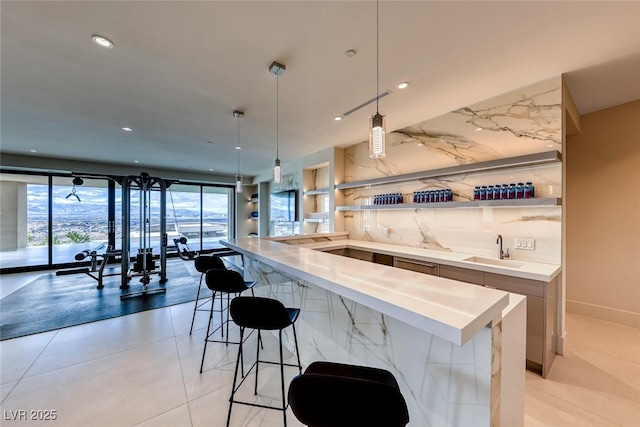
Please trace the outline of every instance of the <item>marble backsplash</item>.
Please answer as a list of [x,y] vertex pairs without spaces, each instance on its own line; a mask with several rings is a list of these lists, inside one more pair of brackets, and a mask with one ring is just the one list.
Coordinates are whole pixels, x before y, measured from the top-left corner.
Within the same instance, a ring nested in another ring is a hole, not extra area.
[[[561,80],[559,76],[446,114],[388,134],[386,159],[369,159],[367,143],[361,143],[345,149],[345,181],[349,182],[396,175],[554,150],[562,151]],[[499,233],[515,259],[537,262],[560,264],[562,207],[556,206],[536,207],[467,208],[345,211],[345,231],[349,232],[350,238],[489,256],[497,256],[496,238]],[[562,165],[556,164],[514,168],[494,172],[465,174],[438,179],[428,179],[371,188],[344,189],[345,205],[368,205],[375,194],[402,192],[405,203],[410,203],[413,191],[447,188],[453,189],[454,201],[472,200],[474,186],[504,184],[532,181],[536,189],[536,197],[560,198],[562,189]],[[514,250],[515,237],[535,239],[535,250]]]
[[387,134],[387,157],[382,159],[372,159],[368,157],[368,144],[364,142],[345,148],[345,181],[349,182],[485,161],[553,150],[562,151],[561,78],[557,77],[499,96]]

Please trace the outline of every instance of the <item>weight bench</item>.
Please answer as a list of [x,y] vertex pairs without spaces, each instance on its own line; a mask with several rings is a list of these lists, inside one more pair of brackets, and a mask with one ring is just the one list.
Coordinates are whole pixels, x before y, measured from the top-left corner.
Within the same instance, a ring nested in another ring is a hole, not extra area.
[[[103,254],[98,254],[96,250],[84,250],[75,255],[76,261],[81,261],[88,257],[91,257],[91,267],[80,267],[56,271],[56,276],[61,276],[77,274],[85,274],[92,278],[98,282],[97,289],[104,289],[103,278],[105,277],[119,275],[121,274],[119,273],[104,274],[105,269],[111,257],[121,256],[122,252],[121,250],[111,250],[110,245]],[[98,266],[98,258],[102,258]],[[97,247],[98,248],[104,247],[104,244]],[[99,275],[92,274],[97,272]]]

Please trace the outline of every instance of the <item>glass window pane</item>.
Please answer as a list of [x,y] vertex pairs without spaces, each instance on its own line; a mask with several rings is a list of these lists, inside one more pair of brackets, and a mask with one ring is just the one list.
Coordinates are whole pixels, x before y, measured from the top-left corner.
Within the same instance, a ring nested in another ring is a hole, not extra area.
[[2,209],[0,216],[0,268],[7,268],[48,264],[48,222],[49,218],[48,205],[48,177],[42,176],[1,173],[0,178],[0,205]]
[[233,226],[231,220],[231,206],[230,202],[233,189],[218,187],[203,187],[203,200],[202,204],[203,210],[203,249],[209,249],[222,247],[219,243],[219,239],[227,239],[230,235]]
[[82,179],[82,184],[74,185],[72,177],[54,177],[52,191],[53,195],[52,224],[53,264],[74,262],[76,254],[84,250],[95,251],[102,254],[106,249],[108,241],[108,183],[106,179]]
[[170,186],[167,192],[167,212],[166,217],[168,238],[169,244],[173,244],[173,239],[179,237],[186,237],[188,246],[190,250],[195,251],[201,250],[200,232],[201,228],[200,187],[201,186],[197,185],[174,184]]

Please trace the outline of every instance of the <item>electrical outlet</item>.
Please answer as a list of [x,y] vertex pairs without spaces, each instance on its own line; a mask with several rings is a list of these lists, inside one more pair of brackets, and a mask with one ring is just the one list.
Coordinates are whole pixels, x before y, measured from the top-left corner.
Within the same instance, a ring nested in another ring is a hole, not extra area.
[[514,245],[515,249],[526,250],[535,250],[535,239],[527,238],[515,238],[515,243]]

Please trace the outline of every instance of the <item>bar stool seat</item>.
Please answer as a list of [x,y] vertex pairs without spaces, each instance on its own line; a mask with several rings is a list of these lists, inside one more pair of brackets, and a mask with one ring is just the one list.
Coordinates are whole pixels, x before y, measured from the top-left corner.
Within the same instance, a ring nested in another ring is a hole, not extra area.
[[[283,410],[284,426],[287,427],[286,410],[288,406],[285,393],[284,366],[298,367],[299,374],[303,373],[299,354],[295,323],[299,316],[300,310],[296,308],[287,308],[279,301],[271,298],[238,296],[230,302],[230,312],[232,320],[240,327],[240,341],[228,411],[227,427],[230,423],[233,403],[236,403],[270,409]],[[254,395],[257,395],[258,376],[260,363],[280,365],[281,386],[282,406],[271,406],[236,400],[235,394],[255,366],[255,376]],[[256,360],[238,384],[238,370],[243,358],[243,337],[246,329],[258,330],[258,341],[256,345]],[[262,330],[278,331],[280,360],[277,362],[260,360],[260,344]],[[290,326],[293,330],[297,364],[284,363],[282,336],[283,330]]]
[[212,305],[214,302],[211,297],[203,298],[201,302],[200,295],[204,276],[207,271],[211,269],[227,269],[221,258],[215,255],[199,255],[194,258],[194,265],[196,270],[201,273],[199,284],[194,307],[190,331],[190,335],[192,334],[195,318],[197,311],[210,311],[205,308],[200,308],[210,301]]
[[[256,281],[245,281],[242,275],[236,271],[225,269],[210,269],[205,274],[205,282],[207,286],[212,292],[210,312],[202,358],[200,373],[202,373],[203,369],[206,351],[208,342],[221,342],[227,344],[238,344],[242,342],[242,335],[239,342],[235,342],[229,341],[229,307],[231,294],[238,295],[247,290],[253,291]],[[220,295],[220,313],[221,321],[220,325],[211,332],[216,295]],[[212,337],[220,328],[223,340],[212,339]],[[223,308],[223,297],[225,294],[227,298],[227,308]],[[226,311],[226,321],[223,316],[223,311]],[[226,325],[226,338],[224,332]]]
[[294,414],[299,421],[310,427],[341,427],[364,426],[403,427],[410,421],[406,402],[392,373],[383,369],[330,362],[314,362],[305,369],[305,373],[297,376],[291,381],[288,393],[288,400]]

